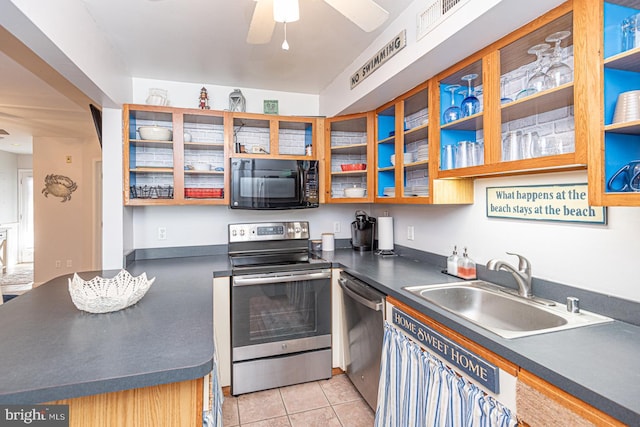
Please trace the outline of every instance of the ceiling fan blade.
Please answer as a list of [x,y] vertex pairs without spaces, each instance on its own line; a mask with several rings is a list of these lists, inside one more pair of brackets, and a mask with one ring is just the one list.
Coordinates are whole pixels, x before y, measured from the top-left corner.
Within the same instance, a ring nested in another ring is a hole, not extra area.
[[388,19],[389,13],[384,9],[372,0],[323,0],[366,32],[374,31]]
[[273,18],[273,0],[257,0],[247,36],[246,43],[255,44],[265,44],[270,42],[275,26],[275,22]]

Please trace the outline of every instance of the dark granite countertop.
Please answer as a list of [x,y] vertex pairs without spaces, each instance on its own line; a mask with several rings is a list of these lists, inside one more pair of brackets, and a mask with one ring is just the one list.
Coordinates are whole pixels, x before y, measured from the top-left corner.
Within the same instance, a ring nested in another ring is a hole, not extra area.
[[[68,276],[58,277],[0,307],[0,403],[29,404],[195,379],[203,377],[213,369],[212,283],[214,270],[224,270],[227,260],[225,255],[136,261],[126,269],[135,276],[145,272],[149,278],[157,278],[145,296],[136,305],[113,313],[93,314],[80,311],[73,305],[68,290]],[[96,276],[113,277],[118,271],[80,272],[82,279],[88,280]]]
[[[0,306],[0,403],[35,403],[193,379],[206,375],[213,368],[212,315],[212,277],[229,276],[231,271],[226,255],[134,261],[127,269],[135,276],[143,272],[157,280],[146,295],[136,306],[113,313],[97,315],[81,312],[74,307],[67,289],[67,276],[62,276]],[[620,321],[510,340],[504,339],[404,291],[403,286],[435,284],[460,280],[442,273],[436,259],[415,258],[409,255],[397,257],[380,257],[368,252],[362,254],[349,249],[339,249],[334,252],[323,252],[323,258],[419,311],[556,386],[629,425],[639,425],[640,416],[640,327]],[[118,271],[81,273],[85,280],[97,275],[114,276]]]
[[618,321],[514,339],[504,339],[413,295],[401,289],[406,286],[455,282],[461,280],[441,273],[443,266],[405,256],[399,257],[380,257],[369,252],[361,253],[348,249],[340,249],[333,252],[323,252],[323,257],[386,294],[397,299],[519,366],[595,407],[629,425],[640,425],[640,340],[640,327],[624,322]]

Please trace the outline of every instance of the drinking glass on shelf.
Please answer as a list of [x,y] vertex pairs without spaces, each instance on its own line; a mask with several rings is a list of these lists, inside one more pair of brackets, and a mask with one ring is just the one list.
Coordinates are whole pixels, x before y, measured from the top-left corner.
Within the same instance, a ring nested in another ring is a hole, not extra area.
[[501,86],[501,97],[500,101],[502,105],[503,104],[514,101],[512,99],[506,96],[506,83],[507,79],[503,76],[500,80]]
[[550,45],[546,43],[541,43],[530,48],[526,53],[535,54],[537,58],[533,75],[529,79],[527,83],[527,88],[534,89],[537,93],[553,87],[553,80],[543,71],[542,58],[542,53],[550,48]]
[[442,149],[441,170],[448,170],[454,168],[455,160],[455,156],[454,145],[450,144],[448,145],[443,145]]
[[467,167],[473,165],[470,163],[471,159],[470,154],[472,150],[472,142],[468,141],[458,141],[455,152],[455,168],[462,168]]
[[502,142],[502,161],[509,161],[520,160],[522,155],[522,132],[518,130],[519,131],[512,131],[508,132]]
[[561,42],[571,34],[569,31],[558,31],[548,36],[545,41],[552,43],[555,43],[551,57],[551,63],[549,67],[546,71],[546,73],[551,79],[553,83],[553,88],[573,81],[573,70],[566,64],[562,60],[562,50],[560,46]]
[[455,105],[455,91],[461,87],[461,86],[457,84],[452,84],[454,85],[450,85],[445,89],[451,92],[451,104],[445,111],[443,115],[443,123],[446,124],[458,120],[462,117],[462,111],[459,107]]
[[481,109],[479,99],[474,95],[473,88],[471,82],[477,78],[478,74],[473,73],[463,76],[461,79],[468,82],[468,89],[466,98],[462,100],[461,106],[463,117],[467,117],[480,112]]

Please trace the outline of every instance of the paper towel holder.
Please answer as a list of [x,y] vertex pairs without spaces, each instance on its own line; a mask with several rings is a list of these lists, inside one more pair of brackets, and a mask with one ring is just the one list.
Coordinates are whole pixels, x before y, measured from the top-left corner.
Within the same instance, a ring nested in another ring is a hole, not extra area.
[[[393,228],[392,218],[388,216],[388,212],[385,211],[385,215],[378,218],[378,249],[374,252],[375,254],[383,257],[390,256],[394,256],[398,255],[394,252],[393,245]],[[391,247],[383,247],[387,244],[381,244],[381,232],[387,227],[391,227],[391,229],[386,231],[391,231]],[[382,248],[379,246],[383,246]],[[386,221],[389,220],[389,222]]]

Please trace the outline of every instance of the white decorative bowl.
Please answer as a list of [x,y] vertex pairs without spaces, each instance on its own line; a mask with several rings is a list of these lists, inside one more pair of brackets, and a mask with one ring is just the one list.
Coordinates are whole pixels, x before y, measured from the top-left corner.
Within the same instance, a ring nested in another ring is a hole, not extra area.
[[140,276],[134,277],[128,272],[123,269],[113,278],[107,279],[97,276],[89,281],[84,281],[75,272],[73,279],[69,279],[69,291],[74,305],[80,310],[92,313],[106,313],[120,310],[130,306],[138,302],[146,293],[156,278],[147,279],[146,273],[142,273]]
[[354,198],[360,198],[365,196],[365,190],[364,188],[356,187],[349,187],[351,188],[346,188],[344,189],[344,193],[345,197]]
[[168,128],[157,126],[142,126],[138,128],[140,134],[140,138],[144,140],[149,140],[168,141],[172,139],[172,130]]

